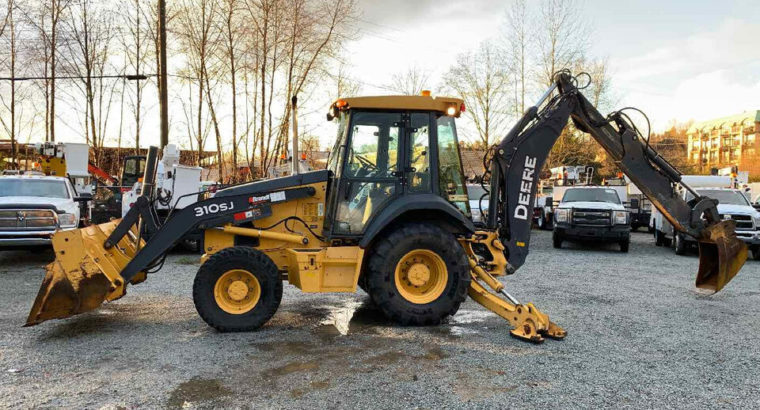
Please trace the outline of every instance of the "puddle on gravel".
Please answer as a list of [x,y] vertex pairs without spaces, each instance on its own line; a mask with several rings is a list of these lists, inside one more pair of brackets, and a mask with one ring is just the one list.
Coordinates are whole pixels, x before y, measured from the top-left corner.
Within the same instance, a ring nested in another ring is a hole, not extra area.
[[203,379],[195,377],[182,383],[176,388],[172,392],[167,402],[167,408],[184,408],[193,405],[198,402],[204,402],[214,400],[229,395],[231,392],[226,388],[216,379]]
[[319,369],[319,360],[312,360],[308,361],[293,361],[286,364],[286,365],[262,371],[261,374],[265,379],[270,379],[279,377],[294,373],[307,371],[311,371]]
[[320,390],[324,390],[330,387],[330,380],[324,380],[322,381],[313,381],[308,385],[301,388],[297,388],[290,390],[290,395],[294,398],[298,398],[310,392]]

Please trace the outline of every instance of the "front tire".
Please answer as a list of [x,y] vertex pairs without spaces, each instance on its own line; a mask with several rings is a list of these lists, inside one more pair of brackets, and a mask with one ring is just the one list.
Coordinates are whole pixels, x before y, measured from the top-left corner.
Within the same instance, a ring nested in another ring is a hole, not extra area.
[[451,233],[434,225],[419,223],[409,223],[402,226],[381,239],[374,245],[367,261],[366,284],[372,299],[386,317],[395,322],[404,325],[429,325],[438,324],[445,317],[456,313],[461,303],[465,300],[471,279],[466,256],[462,247]]
[[561,249],[563,241],[563,238],[559,235],[555,233],[553,235],[553,247],[557,249]]
[[752,256],[754,260],[759,261],[760,261],[760,246],[755,246],[752,250]]
[[238,246],[224,249],[210,257],[201,267],[196,275],[193,286],[193,298],[196,309],[203,320],[210,326],[222,332],[234,332],[255,330],[263,325],[273,316],[280,304],[283,290],[282,281],[277,268],[273,261],[263,253],[250,247]]
[[624,240],[619,243],[620,251],[624,253],[627,253],[629,250],[630,242],[630,238]]

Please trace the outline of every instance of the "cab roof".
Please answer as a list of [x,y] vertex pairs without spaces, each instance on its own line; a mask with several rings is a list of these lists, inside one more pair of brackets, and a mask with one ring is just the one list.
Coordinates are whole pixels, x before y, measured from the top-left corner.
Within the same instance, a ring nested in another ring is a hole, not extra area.
[[[405,95],[397,95],[395,96],[372,96],[341,98],[335,101],[331,106],[340,110],[357,109],[378,109],[401,110],[434,111],[455,117],[459,117],[464,107],[462,99],[450,97],[417,96]],[[453,110],[449,111],[451,107]]]

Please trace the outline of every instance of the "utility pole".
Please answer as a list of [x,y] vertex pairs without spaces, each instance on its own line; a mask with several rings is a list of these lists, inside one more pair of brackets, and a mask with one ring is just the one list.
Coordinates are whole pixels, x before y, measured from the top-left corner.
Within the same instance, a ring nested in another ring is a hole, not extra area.
[[169,125],[168,122],[168,101],[167,78],[167,42],[166,19],[166,0],[159,0],[159,33],[160,51],[159,62],[160,66],[159,79],[160,115],[160,143],[161,149],[168,144]]

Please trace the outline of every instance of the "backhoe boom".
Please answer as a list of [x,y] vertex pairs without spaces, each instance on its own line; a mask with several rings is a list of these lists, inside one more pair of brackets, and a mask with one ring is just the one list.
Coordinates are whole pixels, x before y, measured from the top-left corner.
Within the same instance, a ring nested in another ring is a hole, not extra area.
[[[490,169],[490,198],[487,228],[498,230],[508,262],[507,273],[512,273],[523,264],[528,253],[533,210],[539,175],[553,145],[571,118],[578,129],[588,133],[599,143],[615,162],[677,230],[696,238],[700,244],[700,267],[696,286],[717,292],[736,274],[746,260],[747,248],[735,235],[734,221],[720,221],[716,200],[700,196],[681,180],[681,174],[651,147],[621,110],[604,118],[577,88],[577,79],[566,72],[560,72],[556,77],[556,82],[541,98],[536,106],[530,108],[505,138],[495,146]],[[673,192],[674,184],[680,184],[695,195],[695,200],[686,202]],[[554,98],[549,99],[555,88],[559,92]],[[544,109],[538,109],[549,98]]]

